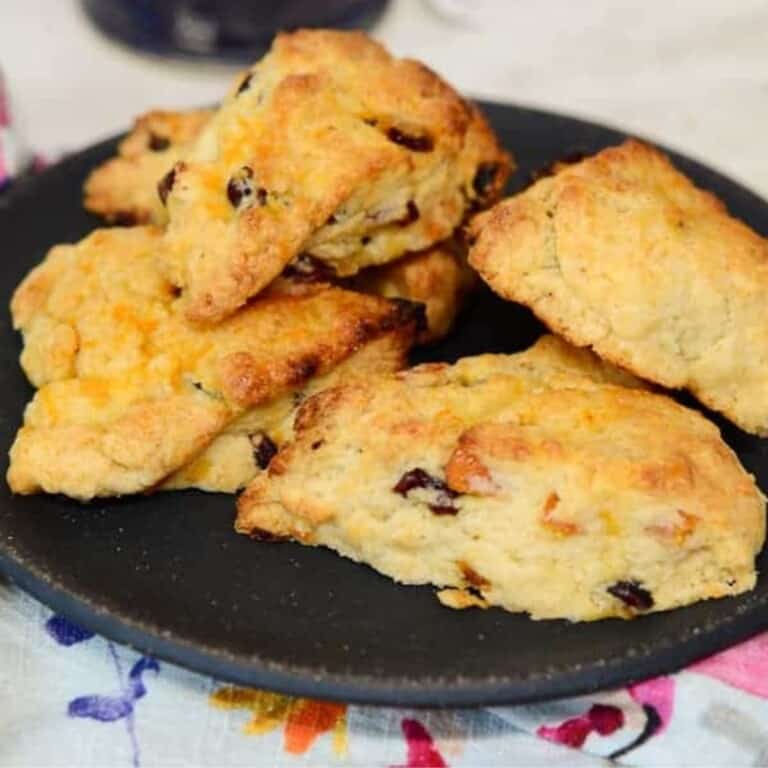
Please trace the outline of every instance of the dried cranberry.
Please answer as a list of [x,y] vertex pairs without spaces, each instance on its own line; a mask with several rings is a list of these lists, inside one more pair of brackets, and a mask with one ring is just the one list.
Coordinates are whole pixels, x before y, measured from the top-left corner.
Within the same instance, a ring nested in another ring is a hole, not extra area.
[[303,283],[322,282],[332,281],[336,276],[335,270],[331,266],[308,254],[302,253],[284,269],[283,276],[290,278],[297,282]]
[[133,211],[118,211],[110,216],[110,221],[117,226],[133,226],[139,223],[138,217],[136,215]]
[[406,212],[404,216],[396,222],[398,224],[404,227],[418,220],[420,216],[420,212],[415,202],[411,200],[409,200],[406,207]]
[[397,493],[403,496],[407,495],[409,491],[415,488],[421,488],[432,487],[431,483],[434,481],[434,478],[421,468],[416,468],[405,472],[392,490]]
[[646,611],[651,609],[654,605],[654,601],[650,592],[641,586],[640,582],[633,580],[619,581],[607,588],[607,592],[620,600],[628,606],[637,610]]
[[450,488],[441,480],[431,475],[421,468],[415,468],[404,473],[392,490],[405,498],[412,489],[430,489],[437,492],[434,503],[428,505],[434,514],[441,515],[456,515],[459,510],[451,503],[459,494]]
[[250,86],[253,76],[253,72],[248,72],[240,84],[236,92],[236,96],[239,95],[250,88]]
[[428,135],[414,135],[408,134],[396,127],[392,127],[387,130],[387,138],[394,143],[403,146],[412,151],[417,152],[428,152],[433,150],[433,139]]
[[171,191],[175,181],[176,175],[176,167],[174,167],[164,175],[160,181],[158,182],[157,189],[159,197],[164,206],[166,205],[167,199]]
[[[228,199],[234,208],[238,208],[244,200],[248,203],[252,198],[254,194],[253,183],[252,185],[253,171],[249,166],[244,166],[232,176],[228,182],[226,190]],[[264,192],[258,196],[259,202],[263,205],[266,200],[266,190],[259,190]]]
[[496,178],[500,166],[496,163],[481,163],[478,167],[472,182],[473,188],[477,196],[481,198],[486,198],[491,191]]
[[272,543],[288,541],[290,537],[273,533],[264,529],[256,527],[249,532],[249,537],[254,540],[266,543]]
[[169,138],[151,132],[149,136],[148,146],[151,151],[162,151],[168,148],[171,142]]
[[264,433],[256,433],[248,436],[253,446],[253,454],[257,465],[262,469],[267,469],[271,460],[278,451],[276,444]]

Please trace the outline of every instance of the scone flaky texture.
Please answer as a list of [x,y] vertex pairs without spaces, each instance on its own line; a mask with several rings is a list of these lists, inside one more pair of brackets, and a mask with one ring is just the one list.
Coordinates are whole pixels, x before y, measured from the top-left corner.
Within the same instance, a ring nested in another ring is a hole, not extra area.
[[425,309],[426,327],[419,337],[419,342],[426,343],[438,340],[450,332],[466,298],[479,282],[477,275],[467,264],[465,248],[452,238],[420,252],[410,254],[393,262],[363,270],[348,282],[349,287],[371,294],[423,304]]
[[105,161],[90,174],[84,185],[84,205],[87,210],[101,216],[110,222],[122,224],[166,224],[167,212],[158,195],[157,184],[178,160],[183,147],[198,135],[212,114],[211,110],[192,110],[181,112],[154,110],[137,118],[132,129],[118,146],[118,155]]
[[308,544],[325,545],[407,584],[431,583],[445,588],[439,595],[447,605],[491,604],[545,618],[588,620],[659,610],[751,589],[755,581],[754,558],[764,539],[764,499],[710,421],[661,395],[605,382],[614,376],[585,353],[575,356],[559,340],[551,340],[517,355],[465,358],[453,366],[431,364],[363,385],[333,387],[308,400],[296,416],[296,437],[239,498],[237,530],[253,535],[288,536]]
[[[174,112],[156,110],[137,118],[133,129],[120,145],[118,156],[111,158],[93,171],[86,182],[84,204],[86,208],[109,221],[126,225],[148,223],[162,225],[167,222],[167,213],[157,193],[157,183],[170,169],[178,158],[182,147],[198,134],[213,112],[208,111]],[[425,304],[427,327],[418,340],[425,343],[437,340],[448,333],[471,288],[478,282],[476,274],[467,264],[465,246],[454,237],[423,250],[408,254],[385,264],[364,269],[351,279],[335,281],[354,290]],[[324,264],[304,258],[288,270],[297,272],[300,279],[312,281],[312,263],[319,264],[318,278],[326,283],[331,275]]]
[[500,194],[511,164],[482,115],[426,67],[414,61],[395,59],[363,33],[322,30],[302,30],[278,36],[270,52],[236,82],[223,104],[160,185],[169,214],[168,240],[172,280],[184,288],[186,313],[192,320],[216,322],[259,292],[302,251],[329,264],[340,277],[354,274],[365,266],[384,263],[449,237],[471,207],[484,207]]
[[212,329],[190,326],[178,309],[178,295],[157,262],[163,234],[150,226],[96,231],[77,245],[54,247],[44,262],[25,278],[11,301],[14,324],[25,335],[21,363],[31,382],[40,388],[25,412],[24,423],[11,450],[8,484],[17,493],[60,492],[80,499],[136,492],[156,487],[206,449],[215,437],[245,418],[247,414],[303,387],[312,377],[323,375],[370,343],[386,338],[375,367],[391,371],[402,364],[418,323],[411,306],[323,285],[276,290]]
[[472,221],[470,263],[499,295],[528,305],[551,328],[577,345],[589,346],[602,357],[645,378],[671,388],[688,388],[702,403],[718,411],[747,431],[768,435],[768,318],[763,307],[768,289],[768,245],[766,240],[729,215],[718,199],[696,187],[656,149],[632,140],[542,178],[526,191],[495,206]]

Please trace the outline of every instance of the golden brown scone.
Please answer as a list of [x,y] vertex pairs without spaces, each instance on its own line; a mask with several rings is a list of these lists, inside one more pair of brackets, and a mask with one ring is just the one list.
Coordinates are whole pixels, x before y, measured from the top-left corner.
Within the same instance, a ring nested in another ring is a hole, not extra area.
[[465,358],[453,366],[428,365],[366,383],[330,388],[305,402],[297,414],[294,438],[239,498],[236,530],[257,537],[291,537],[306,544],[327,546],[407,584],[431,583],[443,588],[438,597],[448,606],[497,605],[511,611],[526,611],[534,617],[585,620],[636,615],[745,591],[755,584],[754,558],[765,538],[765,504],[759,490],[709,420],[663,396],[605,382],[606,369],[588,355],[566,352],[565,342],[549,339],[518,355]]
[[[203,111],[174,113],[154,111],[138,118],[132,131],[120,145],[118,157],[109,160],[93,172],[86,183],[85,207],[113,222],[138,224],[148,222],[163,224],[168,218],[157,194],[157,182],[177,159],[180,144],[197,133],[211,113]],[[448,334],[466,296],[477,281],[476,274],[467,264],[465,250],[453,238],[418,253],[413,253],[381,266],[364,269],[347,283],[350,288],[391,298],[398,298],[425,304],[427,327],[418,340],[425,344]],[[288,270],[305,269],[305,278],[312,279],[313,261],[304,256]],[[316,261],[321,267],[320,274],[321,281],[332,281],[333,274],[322,262]],[[161,150],[152,150],[150,146],[164,146],[158,142],[157,136],[169,138],[170,146]]]
[[526,304],[552,329],[580,346],[589,346],[603,358],[664,386],[689,390],[702,402],[750,432],[768,435],[768,319],[763,308],[768,290],[768,247],[766,240],[732,217],[714,196],[697,188],[656,149],[632,140],[543,178],[521,194],[504,201],[472,221],[470,263],[499,295]]
[[[150,222],[163,225],[168,219],[157,193],[157,182],[177,160],[181,145],[197,134],[212,113],[204,111],[180,112],[155,111],[138,118],[133,131],[120,145],[118,157],[109,160],[93,172],[86,183],[86,208],[111,220],[125,224]],[[467,266],[465,248],[451,238],[426,250],[408,255],[381,266],[364,269],[348,281],[349,287],[389,298],[399,298],[425,304],[428,328],[421,334],[419,341],[426,343],[439,339],[449,332],[466,296],[477,281],[476,273]],[[310,279],[314,264],[320,265],[320,277],[326,281],[333,280],[333,273],[324,263],[302,256],[288,269],[293,272],[304,269],[304,279]],[[158,137],[170,141],[166,148]],[[152,150],[152,146],[165,148]]]
[[421,250],[450,236],[470,209],[485,206],[498,197],[510,170],[510,160],[479,111],[420,63],[392,58],[383,47],[358,31],[303,30],[278,36],[270,52],[235,83],[228,97],[158,187],[168,209],[169,270],[174,283],[183,287],[185,312],[191,320],[215,322],[228,315],[272,281],[298,255],[305,252],[327,263],[340,277],[352,275],[364,267],[391,261],[409,252]]
[[214,328],[190,327],[179,310],[177,290],[164,277],[157,258],[163,235],[151,226],[96,231],[77,245],[54,247],[43,264],[32,271],[22,283],[11,301],[14,325],[24,333],[23,368],[39,390],[25,412],[24,423],[12,448],[8,481],[14,493],[59,492],[81,499],[153,489],[200,454],[223,431],[252,412],[302,388],[314,376],[322,376],[368,344],[388,338],[379,348],[379,370],[394,370],[402,364],[418,325],[412,306],[323,285],[302,286],[291,291],[275,290]]
[[419,338],[420,343],[428,343],[444,337],[450,331],[466,297],[477,283],[477,275],[467,264],[465,251],[457,243],[450,239],[424,251],[409,255],[384,265],[363,270],[349,281],[349,287],[368,293],[420,303],[425,306],[427,326]]
[[208,491],[233,493],[242,489],[261,471],[266,468],[275,451],[292,437],[295,412],[302,401],[326,388],[358,379],[365,380],[401,369],[405,364],[405,350],[402,334],[388,333],[365,344],[325,374],[310,378],[304,385],[270,400],[245,412],[212,441],[207,449],[164,481],[159,488],[166,490],[196,488]]
[[212,114],[212,110],[195,110],[180,112],[154,110],[137,118],[131,131],[119,144],[117,156],[106,161],[90,174],[84,185],[84,204],[86,209],[105,218],[109,222],[123,224],[164,224],[167,220],[166,211],[160,200],[157,189],[158,182],[178,160],[182,147],[197,135]]

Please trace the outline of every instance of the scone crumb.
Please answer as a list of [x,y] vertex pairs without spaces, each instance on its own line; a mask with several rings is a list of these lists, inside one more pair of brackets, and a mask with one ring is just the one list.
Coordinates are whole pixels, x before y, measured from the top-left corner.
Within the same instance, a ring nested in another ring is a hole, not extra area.
[[474,607],[486,609],[489,605],[486,600],[464,589],[452,588],[446,588],[437,591],[436,595],[441,604],[447,607],[459,610]]

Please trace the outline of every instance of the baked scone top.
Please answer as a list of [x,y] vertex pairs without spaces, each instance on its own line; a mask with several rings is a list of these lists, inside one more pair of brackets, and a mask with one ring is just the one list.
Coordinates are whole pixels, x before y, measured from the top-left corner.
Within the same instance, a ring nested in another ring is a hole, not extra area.
[[180,112],[165,110],[153,110],[136,118],[131,132],[119,143],[117,156],[109,159],[91,173],[84,185],[84,205],[86,209],[105,218],[109,222],[126,225],[151,223],[161,225],[167,221],[167,212],[157,192],[157,183],[177,161],[184,145],[197,136],[212,114],[212,110],[191,110]]
[[351,275],[366,265],[382,263],[423,248],[449,236],[470,207],[486,205],[497,197],[508,175],[510,163],[481,114],[427,68],[415,61],[395,59],[363,33],[305,29],[277,37],[270,52],[237,81],[221,107],[159,186],[170,218],[167,236],[172,277],[184,290],[185,310],[191,319],[217,322],[265,287],[301,250],[327,262],[340,276]]
[[401,365],[417,330],[418,312],[413,306],[324,285],[294,286],[286,283],[213,328],[192,327],[178,310],[178,293],[162,272],[157,257],[163,243],[162,233],[151,226],[98,230],[76,245],[56,246],[19,286],[11,302],[14,325],[25,335],[21,363],[31,382],[40,388],[25,413],[25,421],[12,450],[9,482],[15,492],[62,492],[80,498],[134,492],[148,488],[190,460],[233,420],[274,398],[300,388],[313,376],[324,374],[367,344],[389,335],[398,341],[381,350],[395,357],[388,369]]
[[305,402],[296,418],[296,440],[275,456],[267,472],[256,478],[239,500],[237,530],[259,537],[260,531],[331,547],[406,583],[431,583],[464,591],[443,593],[443,600],[456,607],[480,600],[541,618],[595,619],[669,608],[699,599],[740,592],[754,585],[754,558],[765,536],[765,501],[711,422],[666,397],[606,382],[613,376],[586,352],[574,356],[561,340],[549,340],[519,355],[466,357],[453,366],[423,366],[369,383],[331,388]]
[[761,434],[768,432],[768,319],[764,306],[768,288],[768,245],[765,239],[731,216],[712,194],[697,188],[656,149],[632,140],[574,164],[568,165],[472,220],[470,262],[499,295],[528,305],[551,328],[578,345],[588,345],[606,359],[666,387],[687,388],[703,403],[721,412],[744,429]]

